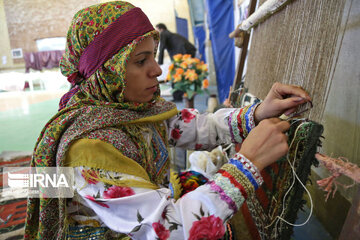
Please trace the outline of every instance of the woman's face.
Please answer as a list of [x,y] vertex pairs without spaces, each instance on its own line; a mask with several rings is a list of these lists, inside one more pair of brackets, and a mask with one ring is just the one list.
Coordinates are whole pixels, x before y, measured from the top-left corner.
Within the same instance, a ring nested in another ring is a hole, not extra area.
[[135,49],[131,54],[126,69],[126,84],[124,92],[124,97],[126,101],[131,102],[144,103],[148,102],[152,99],[154,94],[158,88],[158,82],[157,77],[161,75],[162,71],[160,67],[156,61],[154,56],[155,48],[155,43],[154,38],[150,37],[145,39],[140,43],[139,43]]

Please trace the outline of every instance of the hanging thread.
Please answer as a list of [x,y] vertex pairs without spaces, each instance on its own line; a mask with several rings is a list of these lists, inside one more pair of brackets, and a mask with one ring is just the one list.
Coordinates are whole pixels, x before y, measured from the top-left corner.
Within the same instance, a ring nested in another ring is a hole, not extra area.
[[[302,182],[296,173],[294,165],[296,158],[300,141],[298,141],[295,149],[293,162],[292,164],[290,160],[289,155],[290,154],[288,153],[286,158],[291,168],[292,173],[293,177],[293,180],[289,188],[285,194],[283,198],[282,211],[280,215],[276,216],[272,222],[264,228],[267,228],[274,224],[275,221],[275,230],[280,220],[284,222],[289,225],[296,227],[305,225],[310,219],[312,215],[313,209],[313,203],[312,198],[310,193],[306,187]],[[285,208],[285,200],[287,196],[293,187],[295,183],[297,179],[301,185],[304,189],[309,197],[310,201],[310,213],[305,222],[298,224],[288,222],[287,220],[283,218],[283,216]],[[289,146],[289,153],[293,146],[295,144],[294,143],[297,138],[296,137],[300,128],[305,124],[307,124],[307,122],[302,122],[296,129],[294,135],[294,136]],[[299,120],[294,120],[296,121],[300,121],[304,119],[297,119]],[[275,237],[276,235],[276,230],[275,231]]]

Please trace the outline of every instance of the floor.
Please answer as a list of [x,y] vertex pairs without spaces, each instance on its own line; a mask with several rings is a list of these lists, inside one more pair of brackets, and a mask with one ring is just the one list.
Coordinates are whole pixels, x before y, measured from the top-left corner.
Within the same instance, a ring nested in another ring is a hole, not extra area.
[[[43,127],[50,118],[57,112],[59,99],[67,90],[69,86],[66,81],[66,79],[56,75],[51,71],[43,74],[37,73],[31,77],[30,82],[28,78],[29,75],[17,74],[17,78],[13,85],[8,81],[12,75],[8,73],[0,73],[0,89],[6,89],[0,93],[0,152],[18,151],[31,152],[33,149],[37,138]],[[331,236],[327,233],[315,216],[312,216],[307,224],[301,227],[295,227],[294,232],[293,239],[298,240],[332,240]],[[207,103],[208,97],[204,95],[198,95],[195,99],[195,107],[201,112],[205,112],[207,108]],[[164,98],[168,100],[172,99],[170,92],[170,86],[166,84],[162,84],[161,88]],[[305,208],[305,212],[299,211],[299,218],[297,223],[303,222],[307,217],[309,213],[309,209]],[[29,89],[22,91],[26,81],[30,83]],[[184,102],[177,102],[178,109],[184,108]],[[51,84],[50,79],[56,79],[55,84]],[[216,92],[216,88],[210,88],[210,92]]]

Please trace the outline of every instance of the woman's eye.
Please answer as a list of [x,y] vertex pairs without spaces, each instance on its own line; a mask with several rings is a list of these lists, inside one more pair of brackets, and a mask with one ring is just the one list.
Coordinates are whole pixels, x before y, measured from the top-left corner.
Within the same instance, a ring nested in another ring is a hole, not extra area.
[[145,63],[146,59],[146,58],[143,59],[136,62],[137,64],[142,65]]

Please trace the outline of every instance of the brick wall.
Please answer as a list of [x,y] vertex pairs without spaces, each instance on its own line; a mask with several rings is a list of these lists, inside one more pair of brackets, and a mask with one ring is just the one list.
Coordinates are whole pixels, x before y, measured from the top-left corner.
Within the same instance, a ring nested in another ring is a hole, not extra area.
[[[36,40],[41,38],[58,37],[66,36],[67,31],[72,18],[77,11],[83,8],[101,2],[98,0],[58,0],[54,1],[44,0],[4,0],[4,6],[10,41],[10,45],[11,49],[18,48],[22,48],[24,52],[28,52],[37,51]],[[17,60],[13,63],[23,63],[22,59]]]

